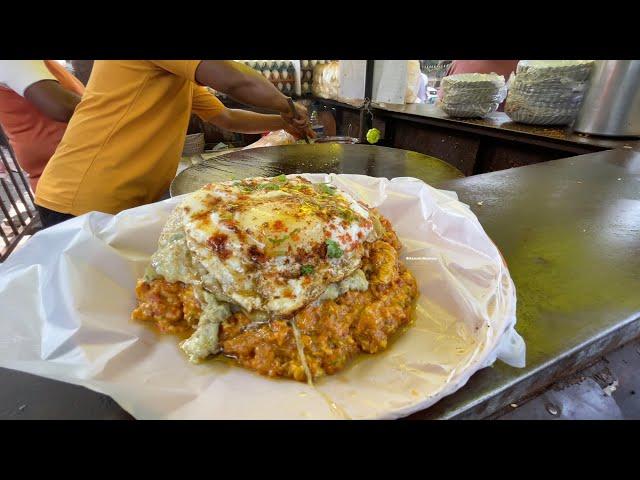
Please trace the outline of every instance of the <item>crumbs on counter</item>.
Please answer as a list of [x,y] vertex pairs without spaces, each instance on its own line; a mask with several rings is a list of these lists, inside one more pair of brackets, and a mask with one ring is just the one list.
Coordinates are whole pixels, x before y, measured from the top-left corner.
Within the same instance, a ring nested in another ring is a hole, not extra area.
[[521,124],[510,121],[505,121],[501,118],[494,118],[488,117],[481,119],[464,119],[465,122],[483,126],[501,128],[506,130],[519,131],[536,135],[541,135],[547,137],[561,139],[566,139],[568,136],[568,130],[565,128],[553,128]]

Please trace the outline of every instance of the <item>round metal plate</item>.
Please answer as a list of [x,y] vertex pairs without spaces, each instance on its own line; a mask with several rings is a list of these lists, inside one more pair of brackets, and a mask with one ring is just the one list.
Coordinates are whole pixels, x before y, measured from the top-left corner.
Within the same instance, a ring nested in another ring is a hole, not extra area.
[[233,152],[212,158],[183,170],[173,181],[170,189],[171,197],[195,191],[207,183],[261,176],[272,177],[280,174],[311,173],[337,173],[360,174],[376,177],[416,177],[435,187],[440,182],[465,176],[459,170],[441,160],[415,152],[371,145],[325,144],[295,145],[257,148]]

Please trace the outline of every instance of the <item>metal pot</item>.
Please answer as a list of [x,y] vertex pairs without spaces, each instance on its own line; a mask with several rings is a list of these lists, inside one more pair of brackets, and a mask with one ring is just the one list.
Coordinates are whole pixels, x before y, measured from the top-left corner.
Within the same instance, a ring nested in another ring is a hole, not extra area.
[[640,60],[607,60],[597,62],[591,75],[590,84],[579,113],[573,127],[576,132],[603,136],[640,137]]

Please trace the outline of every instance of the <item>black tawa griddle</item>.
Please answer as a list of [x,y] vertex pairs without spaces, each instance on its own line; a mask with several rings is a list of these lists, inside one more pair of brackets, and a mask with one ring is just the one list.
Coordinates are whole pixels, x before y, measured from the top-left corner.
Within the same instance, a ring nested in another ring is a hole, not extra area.
[[236,151],[214,157],[186,169],[176,176],[170,187],[171,197],[195,191],[207,183],[261,176],[269,177],[281,174],[312,173],[360,174],[375,177],[414,177],[420,179],[433,186],[445,181],[463,177],[462,173],[452,166],[442,160],[415,152],[392,148],[369,145],[351,144],[297,144],[293,145],[257,148]]

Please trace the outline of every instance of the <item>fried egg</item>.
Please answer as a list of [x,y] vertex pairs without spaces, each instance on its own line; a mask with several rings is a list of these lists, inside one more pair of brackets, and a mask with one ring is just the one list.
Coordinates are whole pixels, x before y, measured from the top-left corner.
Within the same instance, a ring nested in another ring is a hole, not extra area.
[[377,237],[372,216],[367,207],[353,199],[349,194],[329,184],[314,184],[301,177],[263,177],[207,185],[186,198],[178,208],[191,260],[199,270],[203,287],[214,294],[219,299],[237,305],[247,312],[259,311],[268,313],[270,317],[286,316],[318,298],[331,283],[339,282],[357,271],[360,266],[366,243],[375,241]]

